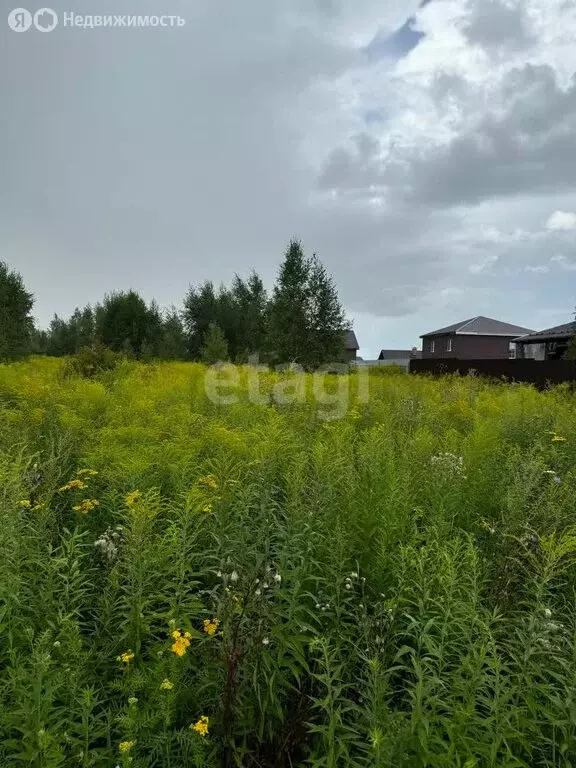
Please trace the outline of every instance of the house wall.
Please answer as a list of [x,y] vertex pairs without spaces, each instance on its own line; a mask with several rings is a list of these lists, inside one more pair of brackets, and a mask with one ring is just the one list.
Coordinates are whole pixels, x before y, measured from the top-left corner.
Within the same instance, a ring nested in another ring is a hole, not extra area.
[[[459,335],[454,334],[447,336],[427,337],[423,342],[422,359],[509,359],[509,344],[513,337],[482,336],[470,335]],[[433,354],[430,350],[430,343],[433,339],[435,343],[435,350]],[[447,344],[450,339],[452,343],[452,351],[447,351]]]
[[347,349],[345,351],[345,361],[351,361],[356,359],[357,357],[357,350]]

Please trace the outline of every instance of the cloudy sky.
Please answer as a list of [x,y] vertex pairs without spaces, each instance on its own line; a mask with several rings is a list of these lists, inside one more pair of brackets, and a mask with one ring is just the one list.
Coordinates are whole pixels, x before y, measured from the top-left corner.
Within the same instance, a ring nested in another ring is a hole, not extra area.
[[[58,28],[49,33],[11,31],[5,20],[11,4],[0,1],[0,258],[19,270],[37,298],[36,316],[45,325],[54,312],[67,316],[76,305],[99,300],[108,289],[133,287],[164,305],[180,304],[188,285],[208,278],[220,283],[255,267],[271,285],[288,239],[297,235],[309,252],[317,252],[335,278],[366,358],[376,356],[380,348],[418,345],[420,334],[481,313],[536,330],[570,320],[576,299],[576,0],[343,0],[84,0],[73,9],[81,14],[180,14],[187,22],[181,28]],[[73,4],[51,0],[60,18]]]

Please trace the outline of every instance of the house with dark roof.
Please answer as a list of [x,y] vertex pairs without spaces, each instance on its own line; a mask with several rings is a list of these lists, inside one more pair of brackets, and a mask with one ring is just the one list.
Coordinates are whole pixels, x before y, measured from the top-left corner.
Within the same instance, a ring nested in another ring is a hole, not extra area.
[[554,360],[563,358],[572,337],[576,336],[576,320],[562,325],[540,331],[527,334],[514,339],[517,351],[517,357],[522,358],[530,358],[542,360]]
[[357,359],[357,353],[359,349],[357,338],[353,330],[346,331],[345,352],[346,360],[351,361]]
[[533,333],[530,329],[525,328],[482,316],[478,316],[422,335],[423,344],[422,355],[424,359],[441,359],[445,358],[462,359],[507,359],[515,356],[515,346],[514,341],[520,336]]

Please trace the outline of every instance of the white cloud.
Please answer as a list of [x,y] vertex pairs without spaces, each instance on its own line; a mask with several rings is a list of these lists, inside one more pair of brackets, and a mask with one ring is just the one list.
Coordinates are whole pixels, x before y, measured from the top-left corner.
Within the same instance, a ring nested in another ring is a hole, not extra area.
[[550,270],[548,266],[542,265],[538,265],[534,266],[526,266],[524,270],[525,272],[537,274],[544,274],[549,273]]
[[486,256],[481,262],[469,266],[469,272],[475,275],[488,272],[492,266],[496,264],[499,260],[499,256],[495,254]]
[[576,230],[576,213],[557,210],[549,217],[546,223],[546,228],[550,230],[561,230],[565,231]]
[[576,271],[576,261],[570,261],[565,255],[557,254],[551,258],[551,262],[559,266],[560,269],[564,271],[572,272]]

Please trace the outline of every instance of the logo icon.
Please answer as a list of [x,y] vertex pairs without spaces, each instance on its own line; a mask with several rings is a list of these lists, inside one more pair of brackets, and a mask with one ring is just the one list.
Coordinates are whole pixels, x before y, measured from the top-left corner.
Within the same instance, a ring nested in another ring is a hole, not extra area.
[[34,14],[34,26],[41,32],[50,32],[54,30],[58,23],[58,18],[56,12],[49,8],[42,8]]
[[32,14],[27,10],[23,8],[16,8],[11,11],[8,16],[8,24],[11,30],[18,32],[25,32],[32,26]]

